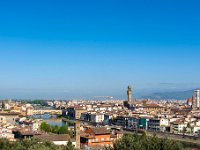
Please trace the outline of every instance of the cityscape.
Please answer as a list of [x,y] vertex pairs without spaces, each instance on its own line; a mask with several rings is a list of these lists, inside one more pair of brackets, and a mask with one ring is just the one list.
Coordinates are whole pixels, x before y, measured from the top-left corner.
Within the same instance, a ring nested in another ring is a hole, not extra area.
[[200,27],[200,8],[200,0],[169,0],[165,1],[157,0],[123,0],[70,0],[0,0],[0,150],[200,150]]
[[[121,139],[124,134],[142,134],[144,133],[150,136],[156,135],[160,138],[168,138],[174,140],[196,144],[200,143],[200,90],[194,90],[194,94],[189,98],[183,101],[164,100],[160,101],[147,99],[141,100],[133,99],[133,94],[134,92],[131,86],[128,86],[127,91],[127,100],[111,100],[107,97],[108,100],[97,101],[93,100],[85,100],[81,101],[73,100],[66,101],[62,100],[35,100],[31,101],[13,100],[6,100],[1,102],[0,122],[1,124],[0,133],[1,133],[0,137],[8,139],[10,141],[18,141],[18,140],[34,138],[39,139],[45,139],[57,145],[66,145],[70,142],[72,142],[73,147],[79,149],[103,149],[110,146],[112,147],[114,142]],[[61,129],[66,126],[67,124],[67,129]]]

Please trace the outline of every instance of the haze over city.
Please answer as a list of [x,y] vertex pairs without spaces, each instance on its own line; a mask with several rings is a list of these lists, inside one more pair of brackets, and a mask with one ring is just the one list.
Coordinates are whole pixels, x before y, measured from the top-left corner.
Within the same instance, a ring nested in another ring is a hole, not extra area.
[[139,1],[104,1],[66,1],[62,0],[58,2],[50,0],[46,1],[15,1],[9,0],[0,2],[0,66],[1,70],[0,79],[0,98],[22,98],[33,99],[37,98],[46,99],[91,98],[94,96],[104,96],[108,95],[117,98],[126,98],[126,94],[125,90],[128,85],[132,85],[134,90],[134,97],[141,97],[156,92],[163,92],[191,90],[200,87],[200,75],[199,66],[200,50],[200,38],[199,1],[175,1],[170,0],[165,2],[156,0],[152,2],[147,0]]

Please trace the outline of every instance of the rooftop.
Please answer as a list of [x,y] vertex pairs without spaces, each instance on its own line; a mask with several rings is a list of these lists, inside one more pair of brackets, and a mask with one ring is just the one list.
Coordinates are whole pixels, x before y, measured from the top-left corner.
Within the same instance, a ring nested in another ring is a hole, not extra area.
[[69,135],[65,134],[60,135],[56,134],[43,134],[41,135],[35,135],[34,137],[41,140],[45,140],[53,142],[54,141],[70,141],[71,139]]
[[96,135],[109,134],[110,134],[110,131],[105,128],[91,128],[91,129]]

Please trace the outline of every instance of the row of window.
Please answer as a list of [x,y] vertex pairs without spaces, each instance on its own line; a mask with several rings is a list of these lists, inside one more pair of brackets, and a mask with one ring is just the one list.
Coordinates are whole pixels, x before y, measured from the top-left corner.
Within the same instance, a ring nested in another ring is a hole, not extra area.
[[98,139],[99,138],[95,139],[92,139],[88,141],[91,142],[96,142],[109,141],[111,139],[109,138],[104,138]]

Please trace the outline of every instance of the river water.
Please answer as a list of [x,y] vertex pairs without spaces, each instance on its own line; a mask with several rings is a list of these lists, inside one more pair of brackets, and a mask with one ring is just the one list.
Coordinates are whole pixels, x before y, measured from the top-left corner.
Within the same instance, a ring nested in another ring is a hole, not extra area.
[[56,125],[60,127],[61,126],[67,125],[65,124],[67,123],[60,118],[59,119],[57,115],[43,114],[45,115],[34,115],[33,118],[36,119],[42,119],[47,123],[50,125],[56,126],[54,125]]

